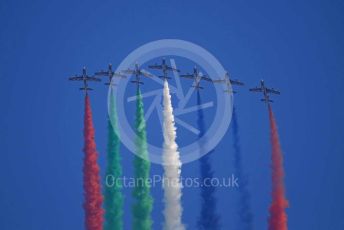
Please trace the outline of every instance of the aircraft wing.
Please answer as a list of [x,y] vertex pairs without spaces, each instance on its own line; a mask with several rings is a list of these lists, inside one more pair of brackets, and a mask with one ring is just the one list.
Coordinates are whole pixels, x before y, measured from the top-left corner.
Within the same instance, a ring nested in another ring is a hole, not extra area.
[[231,84],[236,85],[244,86],[243,85],[245,84],[237,80],[230,80]]
[[249,89],[251,92],[262,92],[263,90],[263,89],[259,87],[257,87]]
[[268,88],[266,89],[268,93],[272,93],[275,94],[280,95],[280,92],[279,91],[272,88]]
[[169,66],[167,66],[167,69],[170,70],[178,72],[180,72],[180,70]]
[[74,77],[70,77],[69,80],[74,81],[81,81],[85,79],[81,76],[72,76]]
[[95,81],[100,82],[101,80],[101,79],[94,77],[87,76],[86,79],[88,81]]
[[215,83],[224,83],[227,81],[224,79],[218,79],[216,80],[212,80],[214,84]]
[[146,77],[153,77],[155,76],[145,71],[141,71],[142,75]]
[[208,82],[213,82],[212,79],[207,76],[203,76],[202,75],[201,80],[210,81]]
[[194,75],[190,74],[185,74],[183,75],[179,75],[180,77],[190,79],[194,79]]
[[135,74],[135,70],[129,69],[121,71],[122,73],[129,74]]

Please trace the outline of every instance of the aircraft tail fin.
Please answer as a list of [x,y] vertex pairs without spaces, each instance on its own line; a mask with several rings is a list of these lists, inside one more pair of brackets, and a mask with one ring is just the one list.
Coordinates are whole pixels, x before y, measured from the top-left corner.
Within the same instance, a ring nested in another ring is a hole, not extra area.
[[273,100],[269,99],[261,99],[262,102],[266,102],[266,103],[270,102],[273,103]]
[[169,79],[170,81],[171,77],[159,76],[157,76],[161,79]]
[[81,87],[83,88],[80,88],[80,90],[88,91],[89,90],[94,90],[91,88],[85,87]]
[[132,80],[131,82],[136,84],[140,84],[143,85],[144,83],[140,81],[136,80]]
[[111,86],[109,85],[116,86],[116,84],[115,83],[111,83],[107,82],[108,83],[104,83],[104,85]]
[[205,89],[201,86],[196,86],[198,85],[194,86],[191,87],[193,87],[197,90],[201,89]]

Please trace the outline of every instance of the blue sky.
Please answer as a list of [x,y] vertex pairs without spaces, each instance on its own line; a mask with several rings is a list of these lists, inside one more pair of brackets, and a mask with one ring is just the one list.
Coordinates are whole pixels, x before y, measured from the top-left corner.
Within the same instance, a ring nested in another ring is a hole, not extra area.
[[[275,101],[273,108],[277,118],[285,160],[287,196],[291,204],[288,212],[290,229],[344,229],[344,187],[340,177],[343,173],[344,145],[341,137],[344,126],[342,105],[344,80],[344,48],[343,15],[344,5],[343,1],[286,1],[116,1],[11,1],[5,0],[0,3],[0,94],[1,98],[0,131],[1,158],[0,169],[1,188],[0,193],[0,228],[5,230],[20,229],[83,229],[82,192],[82,151],[83,97],[76,85],[66,81],[69,75],[78,73],[85,64],[91,72],[104,68],[110,62],[116,66],[134,49],[150,41],[167,38],[183,39],[199,45],[211,52],[233,75],[253,87],[264,77],[267,84],[280,89],[282,93]],[[266,107],[259,101],[260,97],[252,94],[245,87],[235,98],[238,115],[245,170],[249,176],[255,229],[266,229],[270,189],[270,154],[268,116]],[[91,94],[97,142],[102,170],[105,164],[106,136],[106,89],[99,84]],[[235,205],[238,197],[235,190],[218,189],[217,194],[219,212],[223,229],[238,229]],[[231,136],[229,132],[211,155],[216,177],[230,175],[233,171]],[[199,189],[185,189],[183,198],[184,212],[183,220],[191,230],[195,228],[199,204]],[[153,213],[154,229],[160,229],[163,218],[161,213],[162,203],[162,192],[159,187],[152,190],[155,200]],[[123,166],[125,175],[132,175],[132,154],[122,145]],[[199,176],[199,161],[183,166],[183,176]],[[125,226],[130,227],[130,189],[125,191]],[[148,135],[159,135],[158,130],[148,124]],[[163,173],[160,165],[153,165],[151,173]],[[204,91],[204,100],[209,94]]]

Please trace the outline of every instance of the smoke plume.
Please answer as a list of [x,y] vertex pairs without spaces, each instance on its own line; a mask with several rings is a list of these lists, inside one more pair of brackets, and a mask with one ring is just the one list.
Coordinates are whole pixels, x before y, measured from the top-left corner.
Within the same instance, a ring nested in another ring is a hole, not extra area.
[[253,219],[253,215],[251,210],[250,201],[250,194],[247,187],[248,185],[248,181],[243,171],[242,164],[242,154],[240,146],[239,129],[237,118],[236,108],[234,106],[233,110],[232,123],[233,137],[234,159],[234,167],[236,176],[240,179],[239,193],[240,193],[238,213],[240,220],[238,229],[249,230],[253,229],[252,223]]
[[123,229],[123,221],[122,223],[123,210],[122,212],[123,204],[122,185],[121,180],[117,180],[122,176],[122,168],[120,162],[121,161],[120,154],[120,144],[119,133],[117,123],[117,116],[116,107],[114,99],[112,89],[110,95],[109,108],[108,131],[107,161],[106,174],[106,182],[104,194],[105,220],[104,226],[104,230],[119,230]]
[[[205,230],[215,230],[220,229],[219,221],[219,217],[216,211],[215,187],[211,186],[201,186],[201,211],[198,222],[198,229]],[[200,159],[201,181],[203,182],[212,178],[213,178],[213,172],[210,161],[210,156],[213,152],[213,150]],[[205,128],[204,117],[202,109],[198,110],[197,124],[200,131],[199,138],[203,136],[205,132]],[[199,108],[202,103],[199,91],[197,91],[197,104]],[[204,148],[203,147],[203,143],[200,143],[200,149]]]
[[136,150],[137,152],[134,159],[134,175],[136,179],[136,184],[132,194],[135,202],[132,208],[133,216],[133,224],[132,229],[137,230],[150,230],[152,226],[151,212],[153,204],[153,200],[150,194],[150,185],[148,180],[150,171],[150,164],[147,147],[146,134],[146,126],[144,116],[144,111],[142,97],[139,87],[137,89],[137,103],[135,127],[136,127]]
[[104,212],[102,208],[103,197],[101,193],[100,178],[100,170],[97,162],[98,154],[96,149],[96,145],[94,135],[94,129],[92,119],[92,115],[90,101],[89,97],[86,93],[85,100],[85,106],[84,129],[84,157],[83,176],[84,198],[85,198],[83,207],[85,211],[85,226],[87,230],[102,230],[103,226],[103,216]]
[[163,152],[164,182],[164,198],[165,208],[164,213],[165,219],[164,230],[184,230],[185,228],[182,222],[182,213],[181,198],[182,194],[181,189],[182,186],[180,182],[181,166],[180,155],[178,151],[178,147],[176,143],[176,131],[171,100],[171,97],[167,80],[164,81],[163,102],[164,109],[163,112],[163,131],[164,141]]
[[272,157],[272,202],[269,210],[270,214],[269,219],[269,230],[287,230],[287,215],[285,210],[288,206],[288,202],[285,196],[284,176],[283,161],[283,157],[281,149],[277,127],[276,121],[270,104],[268,108],[269,110],[269,116],[271,132]]

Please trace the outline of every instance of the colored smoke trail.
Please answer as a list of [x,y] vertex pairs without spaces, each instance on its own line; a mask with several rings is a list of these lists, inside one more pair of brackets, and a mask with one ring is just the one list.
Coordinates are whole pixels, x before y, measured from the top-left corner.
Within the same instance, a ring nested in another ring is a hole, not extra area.
[[276,121],[270,104],[268,108],[269,110],[269,114],[271,133],[272,155],[272,202],[269,210],[270,214],[269,219],[269,230],[287,230],[287,215],[285,210],[288,206],[288,202],[285,196],[284,178],[283,159],[279,138]]
[[146,126],[144,116],[144,111],[142,97],[141,93],[139,88],[137,88],[137,105],[135,127],[136,125],[136,144],[137,152],[134,159],[134,175],[137,182],[132,194],[135,202],[132,208],[133,216],[133,224],[132,229],[137,230],[147,230],[151,229],[152,223],[151,215],[153,200],[150,194],[150,185],[148,180],[150,171],[150,164],[147,147],[146,134]]
[[104,226],[104,230],[119,230],[123,229],[123,224],[122,220],[123,210],[122,212],[123,204],[122,185],[121,180],[117,180],[122,176],[122,168],[120,162],[121,161],[120,154],[120,143],[119,134],[117,121],[117,116],[116,107],[112,89],[110,95],[109,108],[108,131],[107,161],[106,176],[106,184],[104,194],[105,220]]
[[103,198],[101,193],[100,178],[100,171],[99,167],[97,163],[98,154],[96,148],[95,137],[94,139],[95,133],[92,120],[92,114],[89,96],[86,93],[85,100],[85,106],[84,129],[84,152],[85,154],[84,159],[83,174],[84,172],[83,180],[84,194],[85,198],[84,202],[85,218],[85,226],[87,230],[102,230],[103,226],[103,217],[104,211],[102,207]]
[[240,220],[239,229],[245,230],[249,230],[253,229],[252,223],[253,217],[250,204],[250,194],[247,187],[248,183],[246,176],[243,171],[242,164],[242,155],[240,146],[239,129],[237,118],[236,107],[233,108],[232,121],[233,138],[234,158],[234,167],[236,176],[240,179],[240,184],[239,188],[240,195],[239,204],[239,208],[238,212]]
[[173,109],[171,101],[171,97],[167,80],[164,81],[163,102],[164,109],[163,112],[163,124],[164,148],[163,152],[164,182],[164,198],[165,208],[164,213],[165,219],[164,230],[181,230],[186,229],[182,223],[182,213],[181,198],[182,194],[181,189],[182,186],[180,181],[181,167],[180,155],[178,151],[178,146],[176,143],[176,130],[173,113]]
[[[198,224],[198,228],[202,230],[215,230],[220,229],[219,221],[219,217],[216,212],[216,204],[215,191],[215,187],[211,186],[201,186],[201,213],[199,217]],[[210,156],[213,151],[211,151],[200,159],[201,181],[210,180],[207,178],[213,178],[213,172],[210,161]],[[200,131],[199,138],[203,136],[205,132],[205,128],[204,117],[202,109],[199,109],[198,112],[197,124]],[[199,91],[197,91],[197,104],[199,108],[202,103]],[[204,143],[200,142],[200,148],[202,149]]]

